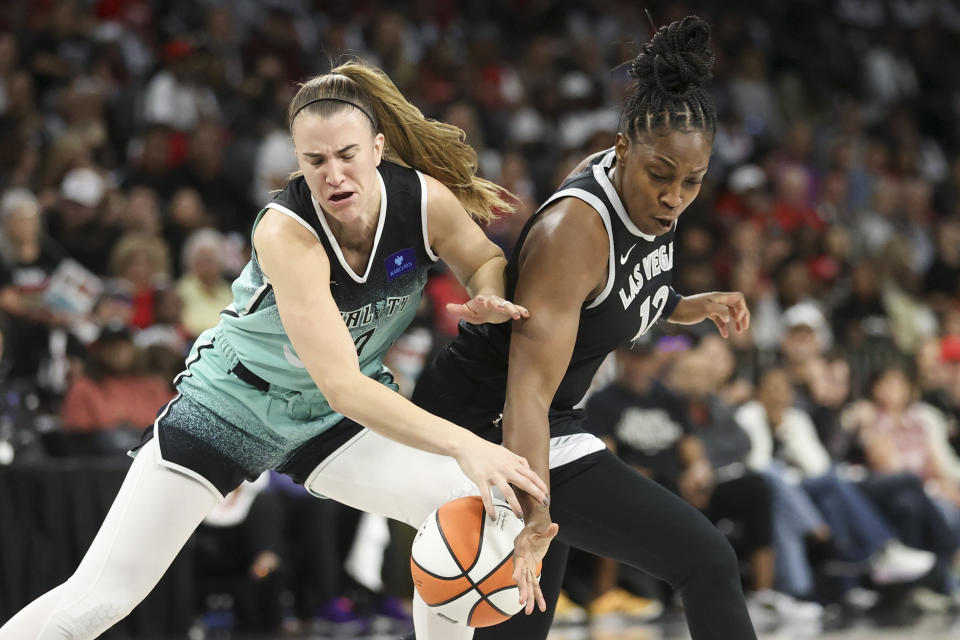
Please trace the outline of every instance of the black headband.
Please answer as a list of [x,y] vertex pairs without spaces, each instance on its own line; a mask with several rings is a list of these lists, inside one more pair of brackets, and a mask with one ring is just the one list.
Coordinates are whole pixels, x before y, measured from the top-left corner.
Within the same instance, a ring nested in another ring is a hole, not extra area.
[[323,101],[336,101],[350,105],[361,111],[365,115],[366,115],[373,125],[374,129],[378,130],[377,122],[368,110],[356,103],[347,99],[335,97],[321,97],[310,100],[297,109],[297,111],[290,117],[290,125],[292,128],[292,123],[295,118],[303,109],[312,104]]

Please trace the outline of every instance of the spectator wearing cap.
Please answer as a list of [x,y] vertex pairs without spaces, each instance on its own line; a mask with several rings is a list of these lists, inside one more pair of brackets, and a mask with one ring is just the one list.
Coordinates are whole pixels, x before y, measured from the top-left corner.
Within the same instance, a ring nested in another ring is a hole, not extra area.
[[766,190],[767,179],[764,170],[757,165],[748,163],[736,167],[730,174],[727,180],[727,189],[718,197],[716,205],[716,214],[720,223],[728,229],[734,227],[738,222],[749,221],[755,224],[762,224],[763,220],[770,215],[771,199]]
[[70,256],[94,273],[99,274],[106,273],[108,256],[119,235],[119,228],[111,218],[100,214],[108,185],[100,173],[90,168],[76,168],[67,173],[60,185],[60,199],[56,208],[48,212],[47,218],[51,235]]
[[176,286],[183,303],[183,324],[190,337],[194,338],[207,329],[216,325],[219,321],[220,312],[234,301],[231,287],[223,277],[223,269],[222,256],[224,239],[220,233],[212,229],[205,229],[194,232],[188,239],[183,250],[182,260],[185,273]]
[[89,356],[85,374],[73,383],[67,391],[60,414],[64,430],[71,432],[86,432],[124,428],[139,430],[151,424],[155,417],[155,408],[166,403],[173,395],[166,382],[158,376],[146,375],[142,368],[141,353],[134,344],[130,329],[120,323],[109,323],[102,329],[98,338],[89,348]]

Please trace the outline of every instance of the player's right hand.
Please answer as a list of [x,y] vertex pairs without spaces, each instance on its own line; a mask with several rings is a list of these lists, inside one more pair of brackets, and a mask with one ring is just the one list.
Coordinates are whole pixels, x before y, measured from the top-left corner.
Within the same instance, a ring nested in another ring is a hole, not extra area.
[[455,458],[462,470],[477,486],[488,516],[493,520],[496,516],[491,490],[496,487],[518,517],[523,518],[523,511],[511,484],[528,494],[541,503],[547,504],[547,487],[543,480],[530,467],[526,459],[499,445],[487,441],[475,435]]

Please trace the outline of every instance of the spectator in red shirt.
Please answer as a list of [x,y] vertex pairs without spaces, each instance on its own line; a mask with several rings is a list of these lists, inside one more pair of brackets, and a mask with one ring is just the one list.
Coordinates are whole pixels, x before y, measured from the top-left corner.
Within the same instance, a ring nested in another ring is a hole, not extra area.
[[156,414],[156,407],[164,405],[173,395],[165,381],[158,376],[143,375],[139,369],[140,354],[133,342],[130,330],[122,324],[108,324],[102,329],[99,337],[90,347],[90,361],[85,375],[80,378],[68,389],[61,411],[64,430],[71,432],[86,432],[110,430],[127,427],[141,430],[152,423]]

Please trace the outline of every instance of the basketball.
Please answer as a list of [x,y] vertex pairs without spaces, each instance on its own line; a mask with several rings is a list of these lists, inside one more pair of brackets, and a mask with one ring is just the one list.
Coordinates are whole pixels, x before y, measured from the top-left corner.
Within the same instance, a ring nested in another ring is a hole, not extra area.
[[[487,518],[481,499],[475,495],[448,502],[429,515],[419,530],[412,545],[411,568],[414,583],[421,598],[442,617],[452,623],[477,627],[490,626],[504,621],[520,611],[519,590],[512,578],[514,567],[514,539],[524,526],[523,521],[516,517],[506,502],[495,499],[496,521]],[[538,578],[542,566],[537,566]]]

